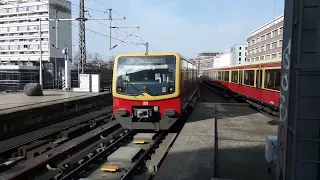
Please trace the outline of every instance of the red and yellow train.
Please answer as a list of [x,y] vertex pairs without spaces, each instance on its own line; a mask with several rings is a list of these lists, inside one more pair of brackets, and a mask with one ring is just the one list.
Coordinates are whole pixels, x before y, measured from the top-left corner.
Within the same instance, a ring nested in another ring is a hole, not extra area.
[[265,110],[275,115],[278,115],[278,110],[280,103],[280,93],[281,71],[281,59],[273,59],[262,61],[254,62],[226,67],[216,68],[207,69],[202,71],[202,80],[208,82],[223,90],[227,93],[234,97],[240,97],[245,99],[249,103],[257,107]]
[[196,65],[182,57],[179,53],[147,53],[139,53],[135,54],[122,54],[117,56],[114,63],[113,80],[112,84],[113,104],[113,117],[126,129],[157,130],[167,130],[175,123],[182,112],[187,106],[189,99],[194,96],[197,90],[197,78],[198,70]]

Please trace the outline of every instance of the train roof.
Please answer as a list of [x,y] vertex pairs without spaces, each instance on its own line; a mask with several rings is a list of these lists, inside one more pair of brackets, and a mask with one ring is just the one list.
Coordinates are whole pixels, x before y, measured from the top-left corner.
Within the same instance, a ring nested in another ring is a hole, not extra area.
[[148,55],[145,54],[145,52],[139,52],[137,53],[126,53],[118,54],[116,58],[115,57],[116,61],[119,57],[126,56],[145,56],[152,55],[150,56],[165,55],[174,55],[179,56],[183,59],[187,61],[196,66],[196,63],[192,62],[185,57],[180,54],[181,53],[175,52],[148,52]]
[[173,52],[148,52],[148,54],[146,55],[146,53],[144,52],[139,52],[137,53],[124,53],[117,55],[117,58],[122,56],[147,56],[149,55],[153,56],[162,55],[175,55],[183,57],[179,54],[181,53]]
[[224,69],[238,67],[242,67],[256,65],[270,64],[275,63],[281,63],[281,58],[274,58],[274,59],[259,61],[250,62],[243,64],[235,65],[220,67],[215,67],[206,69],[202,69],[205,70],[220,69]]

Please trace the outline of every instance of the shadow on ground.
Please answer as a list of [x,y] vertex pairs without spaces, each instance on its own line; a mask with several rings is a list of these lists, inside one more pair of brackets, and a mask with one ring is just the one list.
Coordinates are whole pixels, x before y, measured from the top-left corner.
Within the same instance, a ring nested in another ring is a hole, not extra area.
[[250,146],[252,147],[232,148],[219,149],[219,150],[214,158],[214,148],[192,150],[194,151],[178,152],[168,154],[156,176],[155,180],[210,180],[215,171],[215,178],[243,180],[269,180],[269,176],[273,177],[275,175],[273,167],[270,175],[268,175],[268,167],[264,158],[264,146]]
[[220,103],[204,103],[200,101],[196,103],[196,106],[194,112],[190,117],[188,121],[188,122],[192,122],[209,119],[215,119],[229,118],[243,116],[259,113],[255,110],[250,108],[248,104],[242,103],[226,103],[228,104]]

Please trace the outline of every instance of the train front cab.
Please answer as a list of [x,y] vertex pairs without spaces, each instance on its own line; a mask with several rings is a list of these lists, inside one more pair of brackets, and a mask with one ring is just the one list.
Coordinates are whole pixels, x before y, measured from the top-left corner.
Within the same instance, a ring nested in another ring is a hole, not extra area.
[[[137,95],[133,95],[127,93],[119,92],[119,87],[117,83],[119,77],[117,73],[119,69],[117,68],[122,56],[117,56],[114,66],[113,84],[112,88],[113,98],[113,114],[116,120],[126,129],[155,130],[167,130],[175,123],[181,112],[180,83],[181,74],[180,73],[181,56],[177,53],[165,54],[153,53],[149,53],[148,56],[136,54],[124,56],[134,59],[134,57],[145,58],[143,57],[149,58],[165,56],[175,59],[173,67],[174,67],[173,71],[174,85],[172,88],[172,92],[158,95],[153,95],[148,92],[148,88],[165,88],[158,84],[153,84],[143,83],[141,88],[137,85],[140,84],[136,81],[131,81],[127,87],[133,87],[133,82],[135,87],[142,91]],[[136,65],[136,62],[130,66]],[[154,72],[151,76],[155,76]],[[132,76],[128,79],[132,80]],[[162,73],[160,79],[163,75]],[[168,90],[170,87],[167,87]]]

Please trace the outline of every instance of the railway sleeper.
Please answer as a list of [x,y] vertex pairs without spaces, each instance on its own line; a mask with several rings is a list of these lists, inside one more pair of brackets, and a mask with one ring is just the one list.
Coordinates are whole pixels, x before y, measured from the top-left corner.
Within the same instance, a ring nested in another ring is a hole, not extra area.
[[98,163],[105,159],[106,155],[106,152],[113,151],[114,147],[119,147],[119,142],[126,141],[129,139],[127,138],[132,138],[132,135],[134,131],[125,131],[127,132],[125,137],[122,137],[117,139],[111,144],[104,148],[99,148],[102,150],[100,151],[90,159],[83,164],[78,167],[74,169],[70,172],[66,174],[61,178],[62,180],[67,179],[77,178],[82,174],[88,170],[88,168],[90,168],[94,166]]
[[60,146],[58,145],[60,144],[52,143],[53,142],[46,144],[42,146],[31,150],[32,151],[27,151],[26,155],[27,159],[33,158],[50,150],[58,146]]
[[27,152],[32,151],[34,149],[36,149],[49,143],[49,140],[40,140],[32,142],[29,144],[25,145],[18,148],[18,152],[19,156],[25,156],[25,157],[27,156]]
[[88,124],[82,124],[80,125],[79,125],[75,127],[73,127],[65,131],[63,131],[60,133],[61,137],[63,137],[67,138],[72,139],[81,135],[84,133],[89,131],[90,129],[90,125]]
[[26,159],[24,158],[26,157],[14,157],[12,158],[11,158],[5,161],[6,160],[1,161],[0,168],[0,172],[3,172],[9,169],[18,163]]
[[66,160],[62,162],[58,165],[58,167],[64,170],[64,173],[68,172],[80,166],[82,161],[83,162],[86,161],[92,158],[98,153],[101,151],[101,147],[95,147],[98,146],[98,143],[103,143],[104,139],[102,139],[98,141],[98,142],[91,145],[82,150],[76,154],[70,157]]
[[[51,177],[46,179],[48,179],[52,178],[59,179],[72,171],[77,168],[83,165],[93,158],[107,147],[113,143],[111,140],[113,140],[118,137],[119,137],[119,133],[124,131],[122,130],[124,129],[118,129],[113,132],[106,137],[106,138],[101,135],[100,137],[101,139],[96,142],[95,143],[90,145],[78,152],[78,153],[74,154],[67,159],[59,163],[58,163],[57,167],[62,171],[56,172],[54,173],[50,172],[50,176],[46,175],[46,177]],[[123,132],[127,133],[129,132],[126,130]],[[94,165],[93,163],[92,165],[88,165],[88,167]]]
[[[96,129],[85,134],[59,146],[49,151],[38,157],[28,160],[20,165],[17,166],[12,169],[12,172],[4,175],[5,179],[24,179],[32,174],[37,174],[39,169],[43,168],[49,163],[55,163],[60,160],[71,154],[73,154],[80,150],[97,141],[100,137],[100,135],[104,135],[109,134],[114,131],[115,127],[119,127],[118,123],[112,122],[114,123],[107,124],[100,128],[96,128]],[[20,167],[26,167],[22,171]]]

